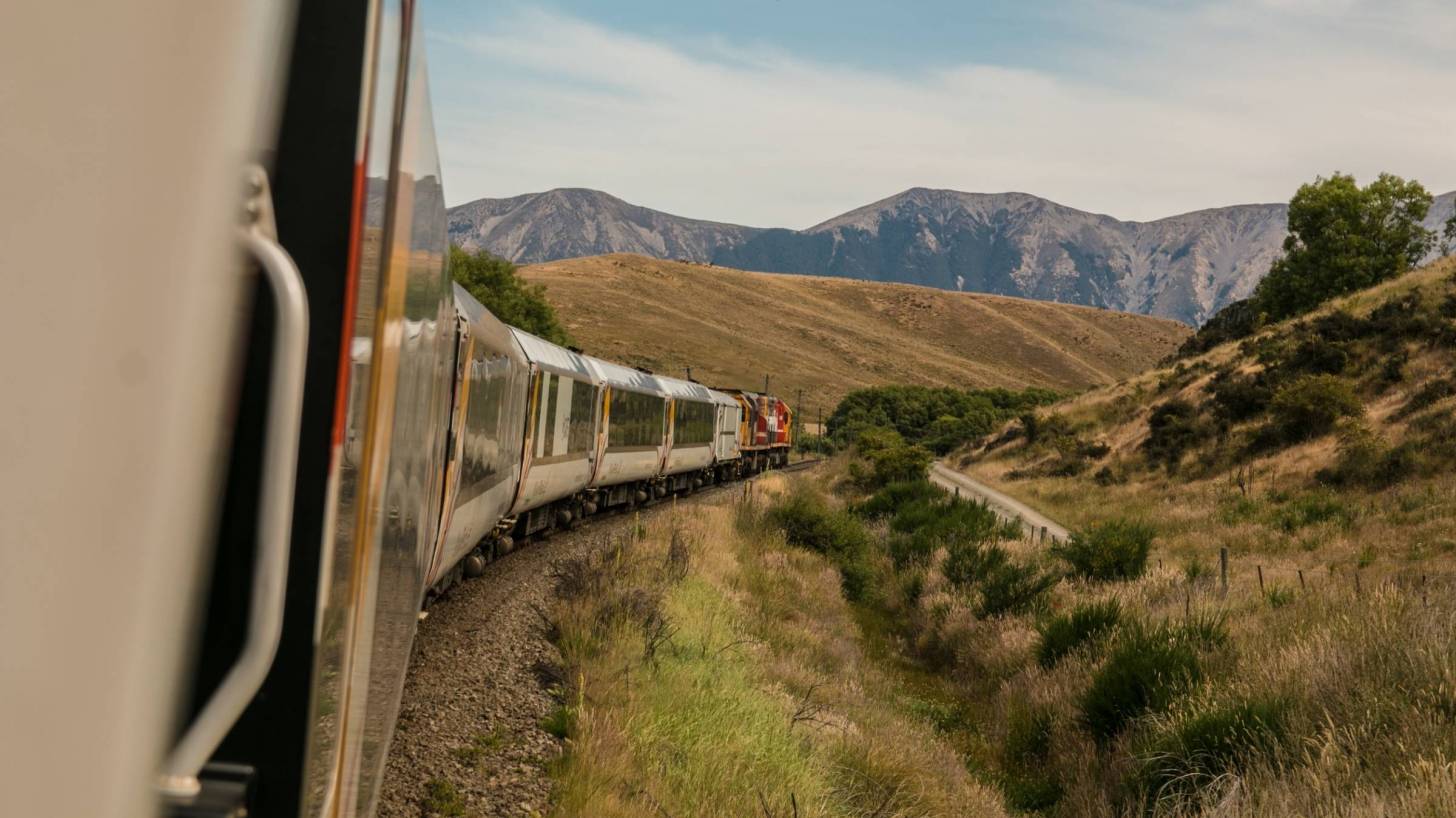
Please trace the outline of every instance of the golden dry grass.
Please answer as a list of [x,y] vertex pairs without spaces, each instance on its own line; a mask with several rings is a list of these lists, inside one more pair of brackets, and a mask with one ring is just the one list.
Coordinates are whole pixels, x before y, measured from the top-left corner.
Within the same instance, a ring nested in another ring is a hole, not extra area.
[[807,412],[819,406],[826,415],[851,389],[885,384],[1018,388],[1034,386],[1070,391],[1115,382],[1154,364],[1172,351],[1191,332],[1186,326],[1169,320],[1045,302],[846,279],[758,273],[620,254],[567,260],[523,267],[520,274],[528,281],[546,286],[548,298],[574,337],[591,353],[680,377],[689,365],[696,380],[725,387],[761,388],[765,372],[773,375],[771,389],[787,396],[803,388]]
[[[560,765],[557,816],[654,816],[877,816],[1004,816],[994,791],[972,778],[954,748],[904,709],[896,679],[868,654],[833,567],[819,556],[785,546],[779,536],[740,522],[741,494],[724,493],[647,528],[644,539],[609,545],[595,561],[596,588],[559,603],[555,614],[571,676],[569,702],[573,725],[564,762]],[[630,617],[613,620],[603,612],[638,599],[655,600],[672,636],[649,659],[644,653],[644,628]],[[680,579],[673,576],[667,556],[674,538],[688,545],[689,565]],[[755,484],[759,496],[782,490],[785,478],[773,475]]]
[[[1208,680],[1165,713],[1149,716],[1109,749],[1099,750],[1077,732],[1075,703],[1103,657],[1085,654],[1045,671],[1028,658],[1024,645],[1029,619],[962,620],[963,639],[998,680],[988,711],[1007,712],[1032,704],[1050,709],[1055,721],[1051,766],[1062,770],[1066,793],[1054,814],[1082,816],[1133,815],[1144,809],[1111,799],[1137,769],[1152,737],[1168,735],[1224,702],[1271,701],[1286,709],[1288,739],[1277,753],[1246,762],[1190,800],[1166,798],[1151,810],[1160,815],[1374,817],[1456,815],[1456,484],[1456,462],[1406,477],[1386,488],[1329,487],[1314,478],[1339,455],[1332,435],[1231,464],[1199,458],[1216,444],[1206,442],[1177,476],[1146,464],[1139,453],[1151,407],[1175,397],[1199,404],[1210,374],[1198,365],[1255,369],[1234,344],[1187,362],[1183,372],[1163,368],[1059,404],[1048,410],[1067,418],[1080,437],[1110,446],[1105,462],[1126,479],[1118,485],[1094,479],[1096,465],[1077,477],[1015,477],[1056,456],[1044,448],[1004,443],[958,453],[952,462],[1074,529],[1118,515],[1151,521],[1159,531],[1148,573],[1135,581],[1107,584],[1064,581],[1053,590],[1052,610],[1111,595],[1147,621],[1181,621],[1187,612],[1224,616],[1230,639]],[[1452,372],[1449,350],[1411,342],[1402,381],[1383,394],[1367,396],[1364,421],[1390,446],[1416,433],[1392,413],[1425,385]],[[1452,289],[1456,260],[1449,259],[1328,307],[1361,314],[1397,295],[1420,291],[1435,300]],[[1446,398],[1423,410],[1424,416],[1450,419],[1456,399]],[[1218,580],[1220,549],[1230,554],[1229,587],[1225,595]],[[1006,729],[993,717],[990,733]]]

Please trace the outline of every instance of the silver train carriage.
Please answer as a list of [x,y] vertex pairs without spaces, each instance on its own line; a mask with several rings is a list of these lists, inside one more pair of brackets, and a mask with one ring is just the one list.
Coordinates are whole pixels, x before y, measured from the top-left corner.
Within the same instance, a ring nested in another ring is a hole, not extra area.
[[[0,634],[13,667],[48,668],[47,674],[0,674],[0,749],[11,775],[0,792],[0,815],[143,816],[281,816],[361,818],[374,814],[422,601],[536,524],[549,529],[605,507],[637,503],[739,472],[742,414],[725,394],[579,355],[507,328],[449,281],[446,211],[433,126],[419,4],[400,0],[263,0],[243,5],[131,0],[132,13],[86,18],[53,3],[22,0],[25,35],[0,52],[22,92],[9,100],[18,149],[0,154],[15,206],[0,217],[15,277],[0,329],[56,342],[43,357],[21,342],[0,345],[15,402],[0,406],[9,437],[0,508],[8,536],[0,597],[27,615],[5,618]],[[30,307],[54,299],[57,286],[77,320],[74,332],[47,334],[48,314]],[[51,271],[57,245],[84,262],[59,279]],[[88,70],[36,75],[33,64],[67,64]],[[94,229],[76,239],[77,213]],[[99,140],[95,112],[110,124]]]

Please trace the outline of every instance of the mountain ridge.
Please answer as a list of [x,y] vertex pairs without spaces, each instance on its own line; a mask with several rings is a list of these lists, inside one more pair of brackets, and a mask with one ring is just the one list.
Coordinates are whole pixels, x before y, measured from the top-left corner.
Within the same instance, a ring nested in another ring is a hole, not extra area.
[[[801,230],[757,227],[682,217],[632,204],[606,193],[584,188],[561,188],[502,199],[480,199],[450,208],[450,239],[466,249],[484,249],[523,264],[621,252],[707,263],[739,269],[906,283],[1092,306],[1169,318],[1198,326],[1228,303],[1249,295],[1280,252],[1286,230],[1287,204],[1257,203],[1207,208],[1141,222],[1085,211],[1025,192],[979,193],[915,186]],[[1437,196],[1426,226],[1438,226],[1456,207],[1456,191]]]

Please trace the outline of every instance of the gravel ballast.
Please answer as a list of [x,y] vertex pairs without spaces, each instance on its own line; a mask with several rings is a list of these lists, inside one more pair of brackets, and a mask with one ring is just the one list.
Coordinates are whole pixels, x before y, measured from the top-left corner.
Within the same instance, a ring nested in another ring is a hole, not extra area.
[[[542,617],[553,600],[552,563],[583,551],[630,526],[634,517],[629,514],[597,520],[575,531],[558,534],[544,542],[527,545],[488,565],[486,575],[457,585],[431,607],[417,634],[406,680],[398,724],[388,756],[378,811],[380,818],[414,818],[434,814],[425,807],[447,781],[446,795],[457,811],[469,816],[530,816],[548,813],[551,801],[550,763],[562,753],[562,742],[544,730],[540,723],[561,706],[552,693],[552,669],[559,666],[559,654],[545,636]],[[643,520],[670,507],[665,504],[642,513]]]

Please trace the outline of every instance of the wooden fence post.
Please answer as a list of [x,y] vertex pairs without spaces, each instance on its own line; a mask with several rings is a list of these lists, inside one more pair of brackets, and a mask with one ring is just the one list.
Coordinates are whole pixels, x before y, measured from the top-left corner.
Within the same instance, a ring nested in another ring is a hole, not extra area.
[[1261,596],[1265,594],[1265,584],[1262,569],[1262,565],[1256,565]]
[[1306,585],[1304,575],[1302,569],[1298,569],[1298,577],[1302,591],[1306,590]]
[[1220,547],[1220,578],[1221,594],[1226,597],[1228,590],[1228,551],[1227,547]]

